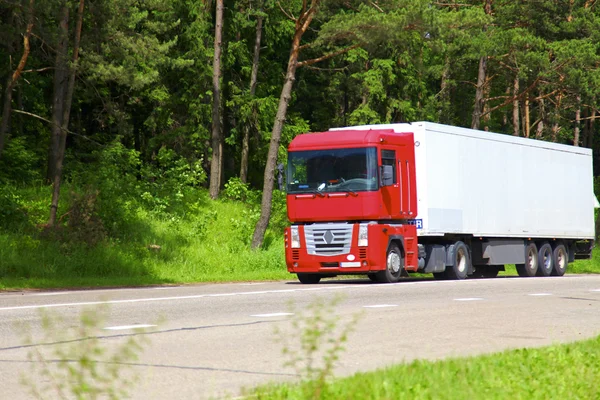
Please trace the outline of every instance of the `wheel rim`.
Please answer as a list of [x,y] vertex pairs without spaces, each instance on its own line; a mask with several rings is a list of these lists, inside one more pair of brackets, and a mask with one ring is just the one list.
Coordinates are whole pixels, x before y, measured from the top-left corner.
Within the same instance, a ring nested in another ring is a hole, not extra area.
[[460,248],[457,252],[457,268],[461,273],[466,271],[466,267],[467,263],[466,256],[464,249]]
[[537,263],[537,261],[535,252],[531,247],[528,252],[527,263],[527,265],[528,269],[533,270],[534,270]]
[[564,270],[566,267],[566,256],[565,252],[561,247],[557,253],[557,269],[560,270]]
[[550,250],[546,249],[543,254],[542,264],[544,269],[549,272],[552,268],[552,256],[550,252]]
[[387,265],[388,269],[391,273],[395,274],[399,272],[401,267],[401,261],[400,256],[395,252],[393,251],[388,254],[387,261]]

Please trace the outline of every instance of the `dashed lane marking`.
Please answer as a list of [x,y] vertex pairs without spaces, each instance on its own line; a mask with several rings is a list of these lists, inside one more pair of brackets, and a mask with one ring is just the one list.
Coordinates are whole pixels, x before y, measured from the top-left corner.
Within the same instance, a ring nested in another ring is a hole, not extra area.
[[485,300],[482,298],[478,298],[474,297],[472,298],[457,298],[453,300],[458,301],[464,301],[462,302],[471,301],[478,301]]
[[396,307],[399,305],[391,304],[380,304],[376,305],[368,305],[362,307],[364,308],[383,308]]
[[281,313],[277,313],[259,314],[251,315],[252,317],[267,318],[271,317],[288,316],[293,315],[295,314],[291,313],[279,312]]
[[537,297],[544,296],[552,296],[552,294],[550,293],[532,293],[527,295]]
[[133,325],[128,325],[118,326],[106,327],[102,329],[109,330],[123,330],[140,329],[154,327],[157,325],[145,324],[135,324]]

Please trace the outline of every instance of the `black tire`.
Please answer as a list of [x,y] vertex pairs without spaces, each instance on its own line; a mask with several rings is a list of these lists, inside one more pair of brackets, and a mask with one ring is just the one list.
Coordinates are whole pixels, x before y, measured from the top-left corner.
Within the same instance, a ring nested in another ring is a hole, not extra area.
[[544,242],[538,251],[538,269],[536,275],[545,277],[550,276],[553,270],[554,266],[554,260],[553,251],[551,246],[548,242]]
[[498,266],[478,265],[480,266],[475,266],[475,271],[471,277],[476,278],[486,278],[484,279],[495,278],[498,274],[500,269]]
[[317,274],[302,273],[298,273],[297,276],[299,281],[304,284],[317,284],[321,281],[321,276]]
[[447,266],[445,271],[446,279],[458,280],[462,280],[467,278],[468,273],[471,268],[471,260],[468,246],[461,241],[457,241],[454,245],[454,260],[453,266]]
[[565,246],[563,244],[559,244],[554,248],[553,253],[553,263],[552,276],[563,276],[567,270],[568,264],[568,253]]
[[399,281],[403,271],[404,267],[404,259],[400,250],[395,243],[391,243],[387,251],[386,256],[386,269],[376,273],[376,278],[378,282],[385,283],[395,283]]
[[525,247],[525,264],[517,264],[516,267],[519,277],[532,277],[536,275],[538,268],[538,252],[537,247],[534,242],[529,242]]

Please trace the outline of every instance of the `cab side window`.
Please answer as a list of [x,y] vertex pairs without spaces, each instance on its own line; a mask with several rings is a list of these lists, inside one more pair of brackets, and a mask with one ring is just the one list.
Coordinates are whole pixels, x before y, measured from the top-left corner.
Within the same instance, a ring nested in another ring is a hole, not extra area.
[[393,184],[397,183],[396,157],[396,155],[395,150],[381,150],[381,165],[384,166],[390,166],[392,167],[393,175]]

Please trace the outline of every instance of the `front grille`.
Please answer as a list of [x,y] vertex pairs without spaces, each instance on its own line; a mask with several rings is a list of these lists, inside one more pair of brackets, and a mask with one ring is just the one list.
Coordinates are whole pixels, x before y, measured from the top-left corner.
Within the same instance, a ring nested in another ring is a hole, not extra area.
[[353,231],[353,225],[345,223],[338,223],[336,224],[317,224],[304,226],[305,238],[308,254],[329,256],[345,254],[349,254]]

